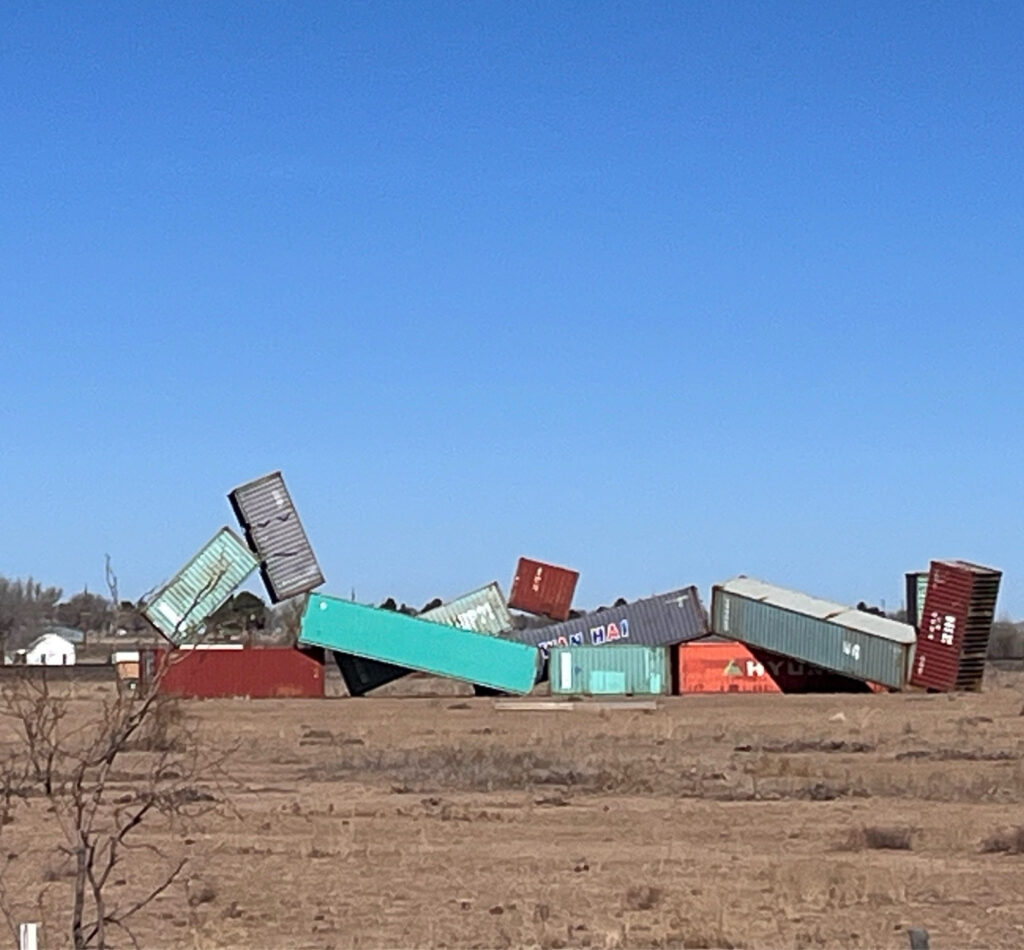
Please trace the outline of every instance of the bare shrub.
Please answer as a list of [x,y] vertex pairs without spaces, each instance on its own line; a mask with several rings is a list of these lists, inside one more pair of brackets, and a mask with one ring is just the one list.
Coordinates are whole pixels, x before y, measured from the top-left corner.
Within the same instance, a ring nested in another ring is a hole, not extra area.
[[1017,827],[996,832],[983,841],[981,848],[982,853],[1002,853],[1016,855],[1024,854],[1024,826]]
[[858,828],[851,829],[839,846],[839,850],[858,851],[867,849],[874,850],[912,850],[913,844],[913,829],[905,826],[866,826]]
[[624,896],[623,903],[624,909],[634,911],[643,911],[652,909],[660,903],[663,895],[659,888],[643,885],[629,887]]

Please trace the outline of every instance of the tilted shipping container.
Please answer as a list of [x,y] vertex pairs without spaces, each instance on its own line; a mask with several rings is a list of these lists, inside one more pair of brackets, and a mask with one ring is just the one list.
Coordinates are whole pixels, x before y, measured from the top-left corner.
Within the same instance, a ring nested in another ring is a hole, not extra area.
[[763,648],[781,656],[803,661],[860,680],[899,689],[908,683],[917,635],[910,625],[741,576],[712,587],[712,630],[718,635],[738,640],[750,646]]
[[911,626],[918,627],[924,609],[929,573],[925,572],[907,572],[905,576],[905,589],[907,621]]
[[567,620],[580,573],[570,569],[525,558],[520,558],[512,582],[508,604],[511,608],[535,614],[548,616],[556,620]]
[[323,575],[280,472],[274,472],[234,489],[228,496],[230,503],[252,549],[260,560],[260,571],[272,602],[277,603],[299,594],[309,592],[324,582]]
[[[495,636],[502,634],[512,626],[512,619],[498,584],[493,582],[480,589],[469,593],[418,615],[421,619]],[[359,696],[413,672],[403,667],[338,652],[334,656],[350,695]]]
[[574,619],[544,627],[515,630],[508,634],[511,639],[539,647],[544,657],[553,646],[590,645],[599,646],[626,642],[649,646],[665,646],[699,638],[708,634],[707,618],[696,588],[692,586],[667,593],[602,610]]
[[917,649],[911,682],[917,686],[940,690],[977,690],[981,688],[1001,576],[1001,571],[962,561],[947,560],[931,562],[924,608],[918,627]]
[[550,681],[552,694],[591,695],[657,695],[670,693],[672,682],[668,648],[633,645],[619,645],[614,651],[592,646],[552,647],[550,663]]
[[176,644],[195,638],[202,632],[206,619],[228,600],[233,590],[257,568],[257,560],[239,537],[227,527],[223,527],[179,571],[176,575],[143,604],[142,613],[167,639]]
[[154,680],[160,693],[190,698],[248,697],[253,699],[272,698],[322,698],[324,693],[323,650],[305,651],[290,647],[242,647],[210,644],[191,649],[144,651],[142,689],[147,688]]
[[448,677],[511,693],[528,693],[536,682],[540,659],[535,650],[508,640],[317,594],[311,594],[301,620],[299,642],[387,663],[417,671]]
[[683,644],[678,647],[677,683],[680,694],[729,692],[774,693],[832,693],[869,692],[868,684],[816,666],[733,641],[712,637]]

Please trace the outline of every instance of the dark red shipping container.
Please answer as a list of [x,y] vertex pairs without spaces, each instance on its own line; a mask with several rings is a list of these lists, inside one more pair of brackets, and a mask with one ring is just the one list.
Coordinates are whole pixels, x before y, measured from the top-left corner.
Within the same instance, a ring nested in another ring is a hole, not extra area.
[[1001,575],[1001,571],[962,561],[932,561],[922,615],[919,619],[917,640],[911,680],[912,685],[943,691],[981,689]]
[[519,558],[508,601],[508,607],[562,621],[568,620],[579,573],[570,569],[525,558]]
[[303,651],[292,647],[240,648],[212,645],[198,648],[173,650],[157,649],[144,651],[140,663],[141,689],[162,669],[158,690],[161,693],[191,698],[247,697],[252,698],[322,698],[324,694],[324,659],[322,650]]

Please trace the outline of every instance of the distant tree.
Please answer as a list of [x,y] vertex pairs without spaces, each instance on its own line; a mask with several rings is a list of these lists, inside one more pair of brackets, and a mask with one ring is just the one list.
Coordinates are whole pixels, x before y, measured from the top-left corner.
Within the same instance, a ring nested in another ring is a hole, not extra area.
[[420,612],[424,612],[435,609],[443,605],[443,601],[439,598],[435,598],[431,600],[422,608]]
[[57,605],[56,619],[62,624],[89,632],[98,632],[107,630],[112,618],[112,605],[107,599],[99,595],[85,590],[73,595],[67,600]]
[[62,591],[55,587],[45,587],[30,577],[24,581],[19,579],[11,580],[0,576],[0,649],[7,650],[24,646],[36,636],[43,622],[55,620]]

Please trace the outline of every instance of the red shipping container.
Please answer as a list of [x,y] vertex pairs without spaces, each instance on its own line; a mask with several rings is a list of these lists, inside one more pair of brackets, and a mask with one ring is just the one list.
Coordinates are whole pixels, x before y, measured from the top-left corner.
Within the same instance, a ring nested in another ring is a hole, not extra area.
[[1001,575],[1001,571],[962,561],[931,561],[928,585],[922,615],[919,619],[917,640],[911,680],[912,685],[941,691],[964,690],[980,690],[982,682]]
[[835,693],[868,692],[872,685],[797,660],[752,647],[736,641],[721,640],[716,638],[683,643],[678,647],[677,688],[679,693],[752,692],[763,693]]
[[253,698],[322,698],[324,694],[323,650],[304,651],[293,647],[239,648],[228,646],[210,645],[189,649],[157,649],[145,651],[141,665],[141,687],[145,688],[155,675],[160,675],[158,692],[188,698],[248,697]]
[[507,605],[512,608],[562,621],[568,619],[579,573],[570,569],[525,558],[519,558]]

